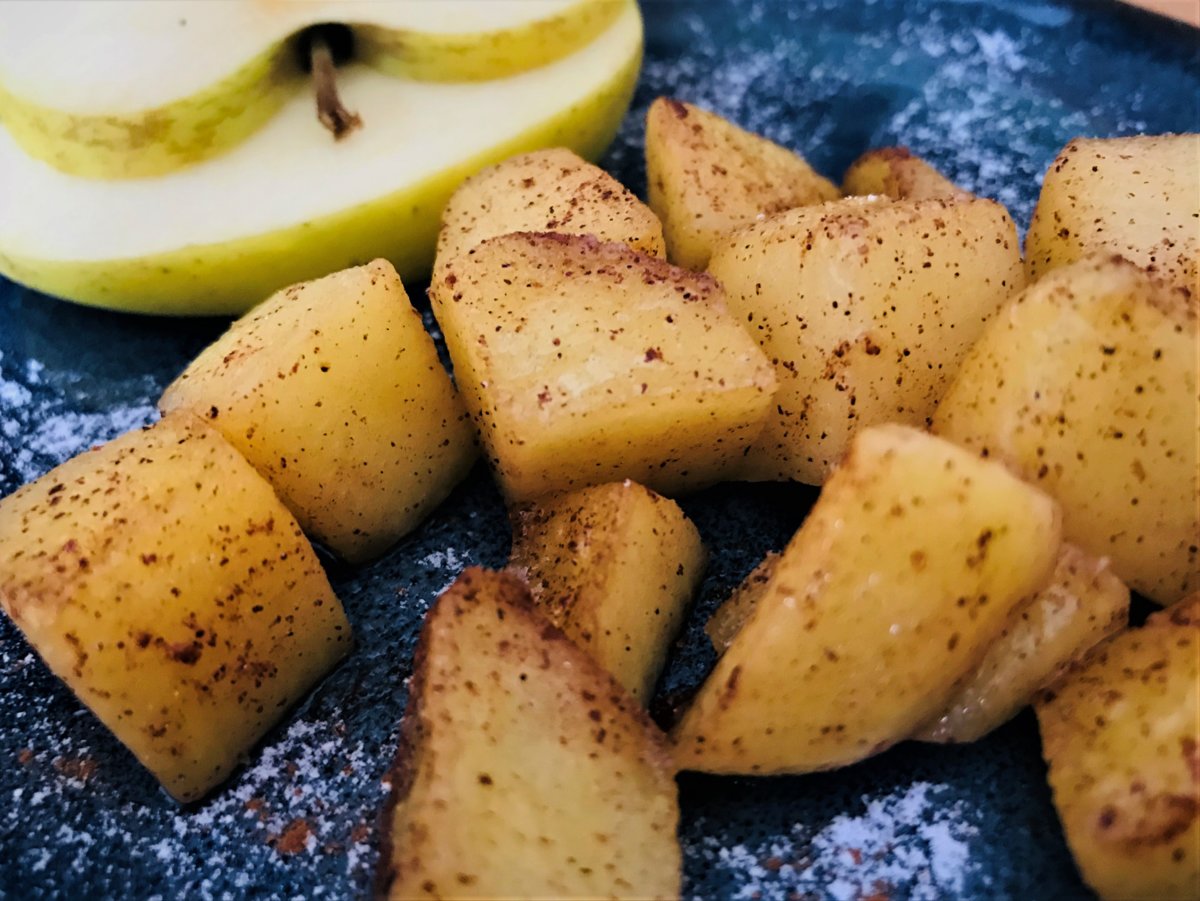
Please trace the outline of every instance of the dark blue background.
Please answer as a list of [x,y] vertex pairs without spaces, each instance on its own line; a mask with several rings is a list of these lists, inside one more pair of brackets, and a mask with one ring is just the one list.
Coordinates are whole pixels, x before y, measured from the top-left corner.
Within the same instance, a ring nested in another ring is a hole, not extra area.
[[[383,776],[394,750],[414,640],[427,604],[464,564],[503,565],[509,542],[504,510],[485,472],[478,471],[429,522],[373,567],[331,572],[360,640],[358,650],[293,717],[269,736],[250,766],[204,804],[182,811],[31,654],[15,628],[0,618],[0,897],[341,897],[364,893],[372,878]],[[1006,202],[1023,231],[1036,198],[1039,180],[1058,148],[1073,136],[1200,130],[1200,58],[1195,31],[1109,4],[930,0],[879,2],[686,2],[648,4],[646,65],[630,116],[603,164],[638,192],[643,191],[641,116],[654,96],[668,94],[699,103],[795,148],[835,180],[856,156],[872,146],[905,143],[968,188]],[[900,797],[928,783],[912,822],[895,832],[896,849],[879,867],[932,855],[923,826],[941,822],[970,859],[949,881],[919,866],[881,886],[890,897],[1087,898],[1066,850],[1044,781],[1035,723],[1028,712],[983,742],[958,749],[908,744],[842,772],[794,778],[742,779],[683,776],[681,782],[687,896],[723,897],[757,888],[765,898],[838,896],[828,874],[846,862],[819,861],[806,880],[796,875],[818,849],[811,841],[836,815],[861,816],[871,800]],[[221,322],[150,320],[84,309],[43,298],[0,279],[0,496],[80,448],[144,419],[159,391],[222,326]],[[700,629],[708,613],[766,551],[784,545],[815,496],[804,486],[720,486],[684,501],[714,555],[700,598],[663,681],[660,703],[695,684],[713,658]],[[273,840],[297,818],[314,829],[313,848],[291,856],[276,852]],[[752,886],[738,845],[759,856],[775,842],[789,866],[759,871]]]

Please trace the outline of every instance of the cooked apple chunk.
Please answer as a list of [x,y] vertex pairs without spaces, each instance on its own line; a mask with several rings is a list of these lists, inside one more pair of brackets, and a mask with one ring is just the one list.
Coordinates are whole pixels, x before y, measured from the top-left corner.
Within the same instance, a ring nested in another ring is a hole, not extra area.
[[725,287],[729,308],[774,362],[780,387],[761,436],[747,458],[743,478],[798,481],[820,485],[859,428],[888,421],[924,427],[961,361],[988,320],[1025,283],[1015,226],[1003,207],[989,200],[870,201],[854,197],[831,204],[793,210],[748,227],[719,241],[708,270]]
[[889,147],[869,151],[855,161],[844,175],[842,190],[849,196],[883,195],[898,200],[945,199],[949,200],[970,198],[970,194],[957,186],[927,162],[903,147]]
[[937,742],[969,742],[977,740],[1009,720],[1032,700],[1036,692],[1055,680],[1073,662],[1083,657],[1091,648],[1128,625],[1129,589],[1110,571],[1107,559],[1091,557],[1070,544],[1064,544],[1050,582],[1033,596],[990,647],[981,663],[958,688],[943,712],[917,732],[915,739]]
[[649,205],[663,223],[668,256],[673,263],[701,271],[707,264],[714,242],[724,233],[770,214],[839,197],[837,186],[814,171],[801,156],[763,137],[744,130],[714,114],[687,103],[659,97],[647,112],[645,147]]
[[431,285],[430,294],[454,364],[456,377],[505,494],[514,501],[628,478],[668,495],[715,482],[730,474],[760,430],[776,385],[769,361],[725,310],[721,289],[712,278],[677,268],[618,243],[604,243],[591,236],[519,233],[490,239],[447,263],[443,276]]
[[652,211],[609,174],[562,147],[515,156],[468,179],[451,198],[442,215],[442,225],[438,241],[435,280],[445,262],[489,238],[515,232],[550,232],[593,235],[605,241],[619,241],[648,254],[665,256],[662,226]]
[[1095,258],[1053,271],[1033,285],[996,317],[967,357],[934,416],[933,431],[989,457],[999,459],[1057,499],[1063,506],[1065,537],[1092,555],[1110,557],[1114,573],[1138,591],[1165,605],[1200,587],[1200,419],[1197,415],[1197,298],[1162,286],[1134,265],[1119,258]]
[[1119,254],[1166,283],[1200,294],[1200,134],[1186,134],[1073,140],[1060,153],[1046,174],[1025,243],[1026,263],[1031,281],[1058,267],[1097,253]]
[[470,419],[392,265],[380,260],[280,291],[238,321],[219,339],[207,348],[164,393],[159,405],[164,412],[186,408],[215,426],[271,483],[308,533],[354,563],[374,557],[417,526],[465,475],[478,454]]
[[194,800],[225,779],[265,731],[350,649],[351,637],[346,617],[301,529],[267,484],[218,432],[184,412],[78,456],[0,502],[0,605],[50,667],[180,802]]
[[544,615],[588,652],[636,698],[647,703],[703,572],[707,555],[697,530],[676,503],[628,480],[550,497],[515,511],[511,566],[526,578],[533,598]]
[[676,835],[678,808],[674,769],[663,737],[632,698],[583,651],[533,609],[526,587],[514,575],[468,569],[438,600],[426,619],[417,652],[392,787],[380,885],[389,898],[676,898],[681,890],[681,854]]
[[714,612],[705,624],[705,630],[717,654],[723,654],[764,594],[780,558],[780,553],[771,552],[757,565]]
[[1084,880],[1103,898],[1190,901],[1200,896],[1200,789],[1198,785],[1200,710],[1200,595],[1152,616],[1145,627],[1124,632],[1097,649],[1036,705],[1052,795],[1069,845]]
[[947,704],[958,680],[970,673],[1022,603],[1048,580],[1059,545],[1059,514],[1053,501],[996,465],[944,441],[901,425],[866,429],[857,436],[843,465],[830,478],[804,524],[777,561],[757,603],[674,730],[677,763],[684,769],[747,774],[800,773],[843,766],[878,752],[908,736]]

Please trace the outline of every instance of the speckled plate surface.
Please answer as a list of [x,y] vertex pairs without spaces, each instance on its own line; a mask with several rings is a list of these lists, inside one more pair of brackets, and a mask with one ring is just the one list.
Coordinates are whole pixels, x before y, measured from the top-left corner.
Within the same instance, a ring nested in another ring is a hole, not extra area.
[[[265,740],[246,767],[204,803],[181,810],[36,658],[13,626],[0,616],[0,897],[341,898],[366,894],[378,855],[378,823],[416,636],[427,605],[466,564],[502,565],[510,542],[502,505],[485,472],[478,470],[426,525],[373,567],[331,572],[360,641],[354,655]],[[661,92],[703,104],[797,149],[832,177],[868,147],[903,142],[971,190],[1005,202],[1022,228],[1028,222],[1042,173],[1058,148],[1073,136],[1200,129],[1200,43],[1187,28],[1109,4],[1004,0],[906,0],[902,2],[695,2],[648,3],[646,64],[633,109],[604,165],[640,193],[642,115]],[[1067,852],[1046,788],[1035,723],[1028,712],[981,743],[956,749],[907,744],[841,772],[796,778],[744,779],[685,776],[680,779],[686,897],[797,898],[1088,898]],[[218,322],[138,319],[60,304],[0,280],[0,494],[6,494],[79,450],[150,420],[160,390],[221,327]],[[700,626],[718,602],[767,550],[783,547],[816,495],[802,486],[721,486],[683,501],[714,554],[699,600],[659,690],[664,696],[696,684],[713,660]]]

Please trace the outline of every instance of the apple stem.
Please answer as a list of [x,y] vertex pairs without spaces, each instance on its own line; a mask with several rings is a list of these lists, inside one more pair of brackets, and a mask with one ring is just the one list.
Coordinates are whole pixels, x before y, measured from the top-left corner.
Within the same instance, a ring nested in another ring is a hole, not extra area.
[[355,129],[362,126],[362,121],[359,115],[346,109],[339,98],[336,82],[336,72],[333,55],[328,44],[321,36],[317,35],[312,40],[310,47],[311,70],[316,94],[317,118],[333,135],[336,140],[340,140]]

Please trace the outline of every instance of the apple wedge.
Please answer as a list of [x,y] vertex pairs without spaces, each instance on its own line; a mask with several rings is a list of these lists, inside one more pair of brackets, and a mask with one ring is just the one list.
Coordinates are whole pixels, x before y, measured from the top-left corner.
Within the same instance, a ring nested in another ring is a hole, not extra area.
[[835,185],[816,172],[801,156],[759,135],[744,130],[717,115],[687,103],[660,96],[647,111],[645,151],[648,203],[663,223],[668,257],[674,264],[697,270],[705,269],[715,244],[722,235],[773,213],[837,198],[840,193]]
[[1200,298],[1167,287],[1122,257],[1098,256],[1054,269],[1009,302],[989,323],[967,354],[932,418],[933,432],[1001,462],[1060,501],[1066,538],[1090,554],[1111,558],[1113,572],[1131,587],[1165,606],[1200,588],[1200,419],[1197,415]]
[[1022,603],[1050,577],[1061,537],[1057,504],[1005,470],[943,440],[904,426],[887,424],[859,432],[801,528],[771,568],[766,585],[744,589],[759,598],[673,732],[680,768],[730,774],[802,773],[842,766],[879,752],[906,737],[947,705],[958,681],[970,673]]
[[440,597],[428,615],[417,650],[390,801],[379,884],[380,894],[389,898],[675,898],[681,889],[681,854],[676,835],[678,811],[674,769],[664,739],[635,702],[600,666],[534,610],[524,585],[516,576],[471,568]]
[[744,579],[713,613],[705,624],[704,629],[718,655],[723,654],[764,595],[781,557],[778,552],[770,552]]
[[891,421],[924,428],[963,359],[988,322],[1025,282],[1015,224],[1001,205],[987,199],[889,201],[885,198],[847,198],[836,202],[800,207],[757,222],[717,240],[707,269],[725,288],[729,309],[774,363],[779,389],[766,425],[746,459],[741,476],[749,480],[790,480],[821,485],[858,429]]
[[1072,664],[1105,639],[1127,627],[1130,591],[1111,571],[1108,559],[1091,556],[1064,542],[1051,579],[1010,622],[969,677],[961,682],[943,711],[914,735],[917,740],[945,743],[974,742],[1010,719],[1032,700],[1037,691],[1052,683]]
[[[918,740],[940,743],[974,742],[1004,723],[1030,702],[1037,691],[1054,681],[1073,661],[1081,658],[1096,644],[1128,625],[1129,589],[1111,573],[1107,559],[1091,557],[1070,544],[1063,544],[1051,579],[1018,612],[989,647],[978,666],[959,682],[942,712],[911,736]],[[723,654],[766,593],[781,555],[768,554],[709,619],[704,628],[718,654]]]
[[38,290],[83,303],[144,312],[179,314],[238,314],[284,285],[304,281],[374,258],[388,258],[407,281],[429,272],[443,205],[466,176],[512,155],[551,145],[564,145],[585,157],[595,157],[608,144],[628,104],[641,63],[642,20],[634,0],[619,0],[617,17],[593,39],[562,59],[508,77],[486,81],[439,83],[400,79],[360,63],[339,70],[339,91],[366,124],[345,141],[334,141],[315,122],[311,97],[296,94],[260,128],[230,151],[158,177],[115,180],[89,179],[64,173],[28,155],[8,129],[0,126],[0,197],[4,197],[4,216],[0,218],[0,273]]
[[966,199],[973,195],[956,185],[927,162],[903,147],[887,147],[869,151],[853,162],[843,177],[842,191],[848,196],[884,195],[895,200]]
[[1200,297],[1200,133],[1072,140],[1062,149],[1046,173],[1025,241],[1026,268],[1031,282],[1041,279],[1048,272],[1096,254],[1117,254],[1145,269],[1156,279]]

